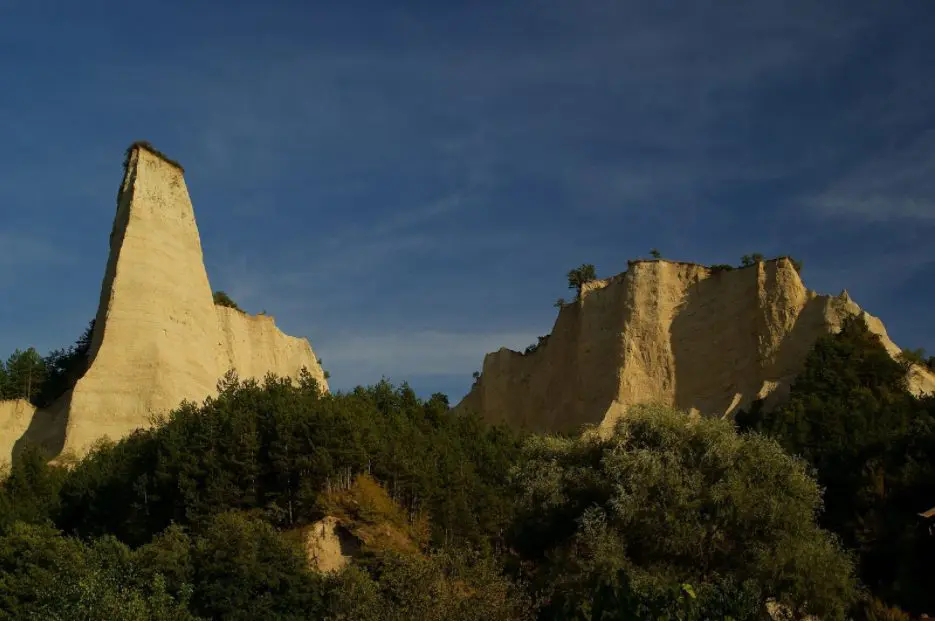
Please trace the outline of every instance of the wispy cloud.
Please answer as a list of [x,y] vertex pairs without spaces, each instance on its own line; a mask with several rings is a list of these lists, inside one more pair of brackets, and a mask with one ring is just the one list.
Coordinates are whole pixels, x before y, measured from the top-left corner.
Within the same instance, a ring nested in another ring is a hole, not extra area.
[[379,380],[382,375],[392,374],[394,380],[399,381],[414,375],[460,375],[469,381],[472,372],[480,369],[486,353],[505,347],[521,350],[537,339],[534,333],[501,332],[459,333],[432,331],[414,331],[376,334],[346,333],[318,338],[314,343],[315,350],[323,359],[325,368],[333,375],[336,385],[346,387]]
[[33,269],[66,264],[70,260],[71,255],[69,251],[55,244],[51,240],[44,236],[29,232],[0,231],[0,274],[20,268]]
[[923,220],[935,223],[935,130],[930,130],[910,140],[909,144],[892,147],[862,162],[835,181],[825,190],[811,201],[812,206],[825,215],[843,217],[854,217],[870,221],[881,221],[895,219]]
[[[447,371],[468,376],[489,350],[532,342],[522,326],[546,326],[552,296],[565,294],[561,276],[573,262],[588,261],[611,273],[654,245],[688,259],[711,255],[721,261],[771,244],[783,253],[792,242],[802,247],[808,275],[854,289],[854,279],[880,291],[893,276],[842,253],[849,244],[866,250],[852,226],[901,223],[893,242],[921,244],[905,230],[931,226],[935,191],[932,128],[935,88],[923,77],[935,61],[919,3],[758,1],[730,5],[541,0],[533,12],[525,2],[506,0],[495,3],[437,3],[416,9],[389,2],[356,8],[275,3],[217,14],[178,3],[129,50],[112,36],[142,19],[132,2],[103,17],[82,7],[57,16],[29,8],[23,21],[0,20],[0,41],[25,53],[0,55],[0,71],[15,77],[0,104],[0,137],[10,155],[0,174],[0,209],[16,210],[5,231],[28,225],[36,201],[44,219],[67,215],[68,246],[7,234],[0,243],[38,261],[62,247],[73,248],[77,259],[104,254],[122,148],[132,139],[147,138],[186,166],[212,282],[251,310],[269,309],[289,333],[304,325],[337,379]],[[866,252],[885,263],[925,259],[886,247]],[[796,219],[810,215],[815,229],[834,225],[836,234],[809,239]],[[54,30],[40,46],[25,28]],[[88,262],[96,295],[102,259]],[[157,40],[174,42],[158,56],[146,53]],[[0,254],[0,276],[11,273],[10,259]],[[51,170],[56,183],[35,191]]]

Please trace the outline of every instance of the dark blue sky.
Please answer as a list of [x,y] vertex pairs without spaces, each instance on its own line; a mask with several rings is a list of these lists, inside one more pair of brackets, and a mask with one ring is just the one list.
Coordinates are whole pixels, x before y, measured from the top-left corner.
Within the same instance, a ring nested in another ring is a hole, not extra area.
[[54,2],[12,0],[0,3],[0,355],[31,344],[43,351],[73,342],[95,312],[125,148],[132,140],[147,139],[186,167],[211,281],[252,312],[268,310],[287,333],[308,336],[339,390],[380,379],[407,380],[423,395],[440,389],[456,400],[466,391],[487,350],[523,347],[550,330],[567,269],[591,261],[604,276],[624,271],[627,261],[658,247],[667,258],[733,264],[745,253],[790,254],[804,260],[807,285],[835,295],[846,287],[856,302],[883,319],[897,344],[935,350],[935,247],[935,3],[930,1],[652,2],[603,1],[389,2]]

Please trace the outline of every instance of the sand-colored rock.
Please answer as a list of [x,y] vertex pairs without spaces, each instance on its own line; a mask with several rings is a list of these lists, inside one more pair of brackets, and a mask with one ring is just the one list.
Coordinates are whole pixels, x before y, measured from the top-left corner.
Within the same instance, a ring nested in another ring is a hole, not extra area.
[[242,378],[263,378],[269,371],[283,377],[297,377],[303,366],[327,391],[327,382],[308,341],[282,334],[271,316],[251,316],[233,309],[215,306],[204,263],[200,238],[182,169],[148,147],[134,145],[129,152],[110,241],[110,250],[89,354],[90,366],[72,389],[46,410],[35,413],[26,435],[54,453],[65,452],[81,456],[94,441],[106,435],[114,441],[147,424],[152,416],[172,410],[184,400],[198,402],[215,393],[219,379],[232,369]]
[[26,432],[36,412],[36,408],[26,400],[19,399],[0,401],[0,463],[8,461],[14,447],[15,442]]
[[[485,357],[481,377],[456,410],[480,412],[486,419],[536,431],[567,431],[588,424],[609,428],[634,403],[659,402],[701,415],[729,415],[763,397],[769,408],[784,397],[818,336],[837,330],[846,316],[860,313],[894,357],[901,350],[890,340],[880,320],[864,312],[844,292],[839,296],[820,295],[806,288],[790,260],[783,258],[740,269],[718,272],[701,265],[660,260],[631,262],[627,273],[585,284],[580,299],[561,308],[551,334],[529,355],[504,348]],[[909,373],[910,388],[915,392],[935,392],[935,376],[918,366]]]
[[316,570],[323,573],[338,572],[348,565],[358,550],[359,546],[353,536],[341,525],[341,521],[337,517],[327,516],[305,528],[302,533],[304,546],[309,563]]

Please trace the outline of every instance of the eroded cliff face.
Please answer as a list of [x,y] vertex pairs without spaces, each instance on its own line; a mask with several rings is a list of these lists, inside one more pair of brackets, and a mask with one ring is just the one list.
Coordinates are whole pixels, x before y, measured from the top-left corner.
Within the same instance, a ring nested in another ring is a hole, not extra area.
[[[308,341],[282,334],[271,316],[251,316],[233,309],[215,306],[203,259],[201,243],[183,173],[179,167],[147,148],[136,146],[129,153],[125,176],[121,185],[108,260],[89,354],[90,366],[72,389],[46,410],[36,411],[24,435],[53,453],[66,452],[82,456],[93,442],[104,436],[116,440],[149,423],[151,416],[172,410],[184,400],[199,402],[215,393],[219,379],[232,369],[242,378],[263,378],[269,371],[281,377],[297,377],[303,367],[327,390],[327,382]],[[0,428],[7,446],[11,438]],[[0,426],[5,413],[0,408]]]
[[[705,266],[659,260],[632,262],[627,273],[586,284],[578,301],[561,308],[551,334],[535,351],[526,355],[506,349],[486,355],[480,379],[456,409],[480,412],[486,419],[536,431],[567,431],[588,424],[609,428],[632,404],[658,402],[703,415],[729,415],[750,405],[754,399],[765,398],[769,408],[785,395],[818,336],[837,330],[847,315],[861,314],[894,357],[901,350],[889,339],[880,320],[862,311],[844,292],[839,296],[821,295],[806,289],[790,260],[784,258],[737,270],[715,272]],[[914,392],[935,392],[935,376],[918,366],[909,373],[910,387]]]

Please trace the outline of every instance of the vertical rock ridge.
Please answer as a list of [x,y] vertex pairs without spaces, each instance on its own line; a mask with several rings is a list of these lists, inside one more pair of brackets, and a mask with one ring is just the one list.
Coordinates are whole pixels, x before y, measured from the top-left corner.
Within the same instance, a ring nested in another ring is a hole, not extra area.
[[[48,408],[35,412],[23,436],[43,444],[49,452],[83,455],[93,442],[106,435],[115,441],[150,422],[152,416],[174,409],[184,400],[198,402],[215,393],[219,379],[232,368],[242,378],[262,378],[268,373],[295,379],[304,366],[326,391],[324,374],[308,341],[284,335],[269,316],[253,317],[239,311],[215,306],[204,262],[200,236],[181,166],[145,143],[134,143],[128,151],[110,241],[110,247],[89,354],[90,366],[74,387]],[[9,456],[16,437],[0,432],[1,459]]]

